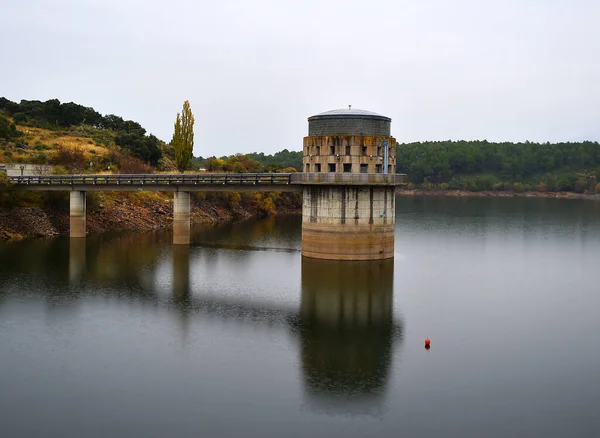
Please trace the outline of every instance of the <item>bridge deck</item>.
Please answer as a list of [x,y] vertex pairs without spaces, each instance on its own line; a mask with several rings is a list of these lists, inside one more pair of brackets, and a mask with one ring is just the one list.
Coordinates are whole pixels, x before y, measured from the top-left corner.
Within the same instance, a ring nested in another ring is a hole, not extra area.
[[225,191],[258,192],[272,191],[283,192],[301,192],[304,185],[398,185],[405,182],[406,176],[401,174],[363,174],[341,173],[246,173],[244,174],[148,174],[60,175],[16,176],[10,177],[11,183],[19,190],[68,191],[78,190],[83,191],[163,191],[167,192],[184,191]]
[[269,191],[301,191],[303,187],[293,184],[292,174],[274,173],[272,174],[148,174],[66,175],[19,176],[10,178],[11,182],[19,189],[26,190],[52,190],[111,191],[163,191],[167,192],[182,191],[248,191],[252,192]]

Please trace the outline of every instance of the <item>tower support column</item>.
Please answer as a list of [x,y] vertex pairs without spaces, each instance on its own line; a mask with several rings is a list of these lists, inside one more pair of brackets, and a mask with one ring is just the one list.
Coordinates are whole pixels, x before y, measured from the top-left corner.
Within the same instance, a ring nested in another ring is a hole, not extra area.
[[394,198],[394,186],[370,185],[305,185],[303,193],[302,241],[302,254],[307,257],[336,260],[374,260],[394,258],[395,209]]

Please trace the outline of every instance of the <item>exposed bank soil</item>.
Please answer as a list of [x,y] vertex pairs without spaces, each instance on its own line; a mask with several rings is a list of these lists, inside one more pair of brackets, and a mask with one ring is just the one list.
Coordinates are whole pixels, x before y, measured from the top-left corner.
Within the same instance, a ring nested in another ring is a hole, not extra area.
[[582,194],[570,192],[523,192],[521,193],[509,191],[484,191],[474,192],[463,190],[434,190],[412,189],[397,189],[396,194],[403,196],[439,196],[462,197],[515,197],[540,198],[582,199],[595,200],[600,201],[600,194]]
[[[108,231],[146,231],[158,229],[171,228],[173,221],[173,209],[172,200],[157,200],[140,203],[132,203],[128,198],[118,198],[106,205],[102,204],[87,211],[87,230],[89,234],[101,233]],[[14,240],[33,237],[50,237],[69,234],[69,212],[65,210],[51,210],[34,207],[16,207],[8,209],[0,208],[0,240]],[[238,204],[233,206],[217,202],[201,201],[201,204],[192,203],[191,210],[191,223],[206,224],[216,224],[222,222],[245,219],[264,216],[264,212],[251,205]],[[277,207],[277,214],[301,214],[301,205],[290,204]]]

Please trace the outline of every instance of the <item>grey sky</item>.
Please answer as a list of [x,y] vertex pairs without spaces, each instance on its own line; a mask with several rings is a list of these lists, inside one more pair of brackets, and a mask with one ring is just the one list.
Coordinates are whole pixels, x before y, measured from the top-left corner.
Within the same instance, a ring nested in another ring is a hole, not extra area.
[[596,0],[419,0],[405,1],[305,0],[301,1],[271,0],[159,1],[151,0],[3,0],[1,9],[0,46],[0,94],[14,100],[56,98],[91,106],[103,114],[112,113],[137,121],[164,141],[170,140],[174,118],[187,98],[195,115],[195,155],[209,156],[255,151],[270,153],[286,148],[300,151],[307,128],[307,117],[319,112],[348,106],[375,111],[392,118],[392,133],[400,142],[451,139],[487,139],[491,141],[552,141],[600,139],[600,3]]

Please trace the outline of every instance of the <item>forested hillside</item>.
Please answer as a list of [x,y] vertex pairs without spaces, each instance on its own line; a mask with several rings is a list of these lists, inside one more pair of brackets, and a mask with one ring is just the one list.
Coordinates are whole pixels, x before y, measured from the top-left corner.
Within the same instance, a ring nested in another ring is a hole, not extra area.
[[[42,163],[52,162],[80,172],[81,166],[90,160],[98,165],[97,171],[111,166],[116,169],[124,165],[128,166],[133,159],[137,159],[155,168],[161,164],[170,168],[168,162],[160,163],[163,156],[172,156],[172,148],[145,130],[139,123],[113,114],[103,116],[92,108],[73,103],[62,103],[55,98],[46,102],[23,100],[18,104],[0,96],[0,138],[5,140],[2,160]],[[65,158],[70,158],[72,162],[66,162]]]
[[407,174],[412,186],[429,189],[463,189],[475,191],[486,190],[506,190],[525,191],[529,190],[550,191],[573,191],[581,193],[594,190],[598,184],[597,176],[600,172],[600,143],[590,141],[575,143],[493,143],[485,141],[442,141],[438,142],[420,142],[397,145],[397,166],[398,172]]

